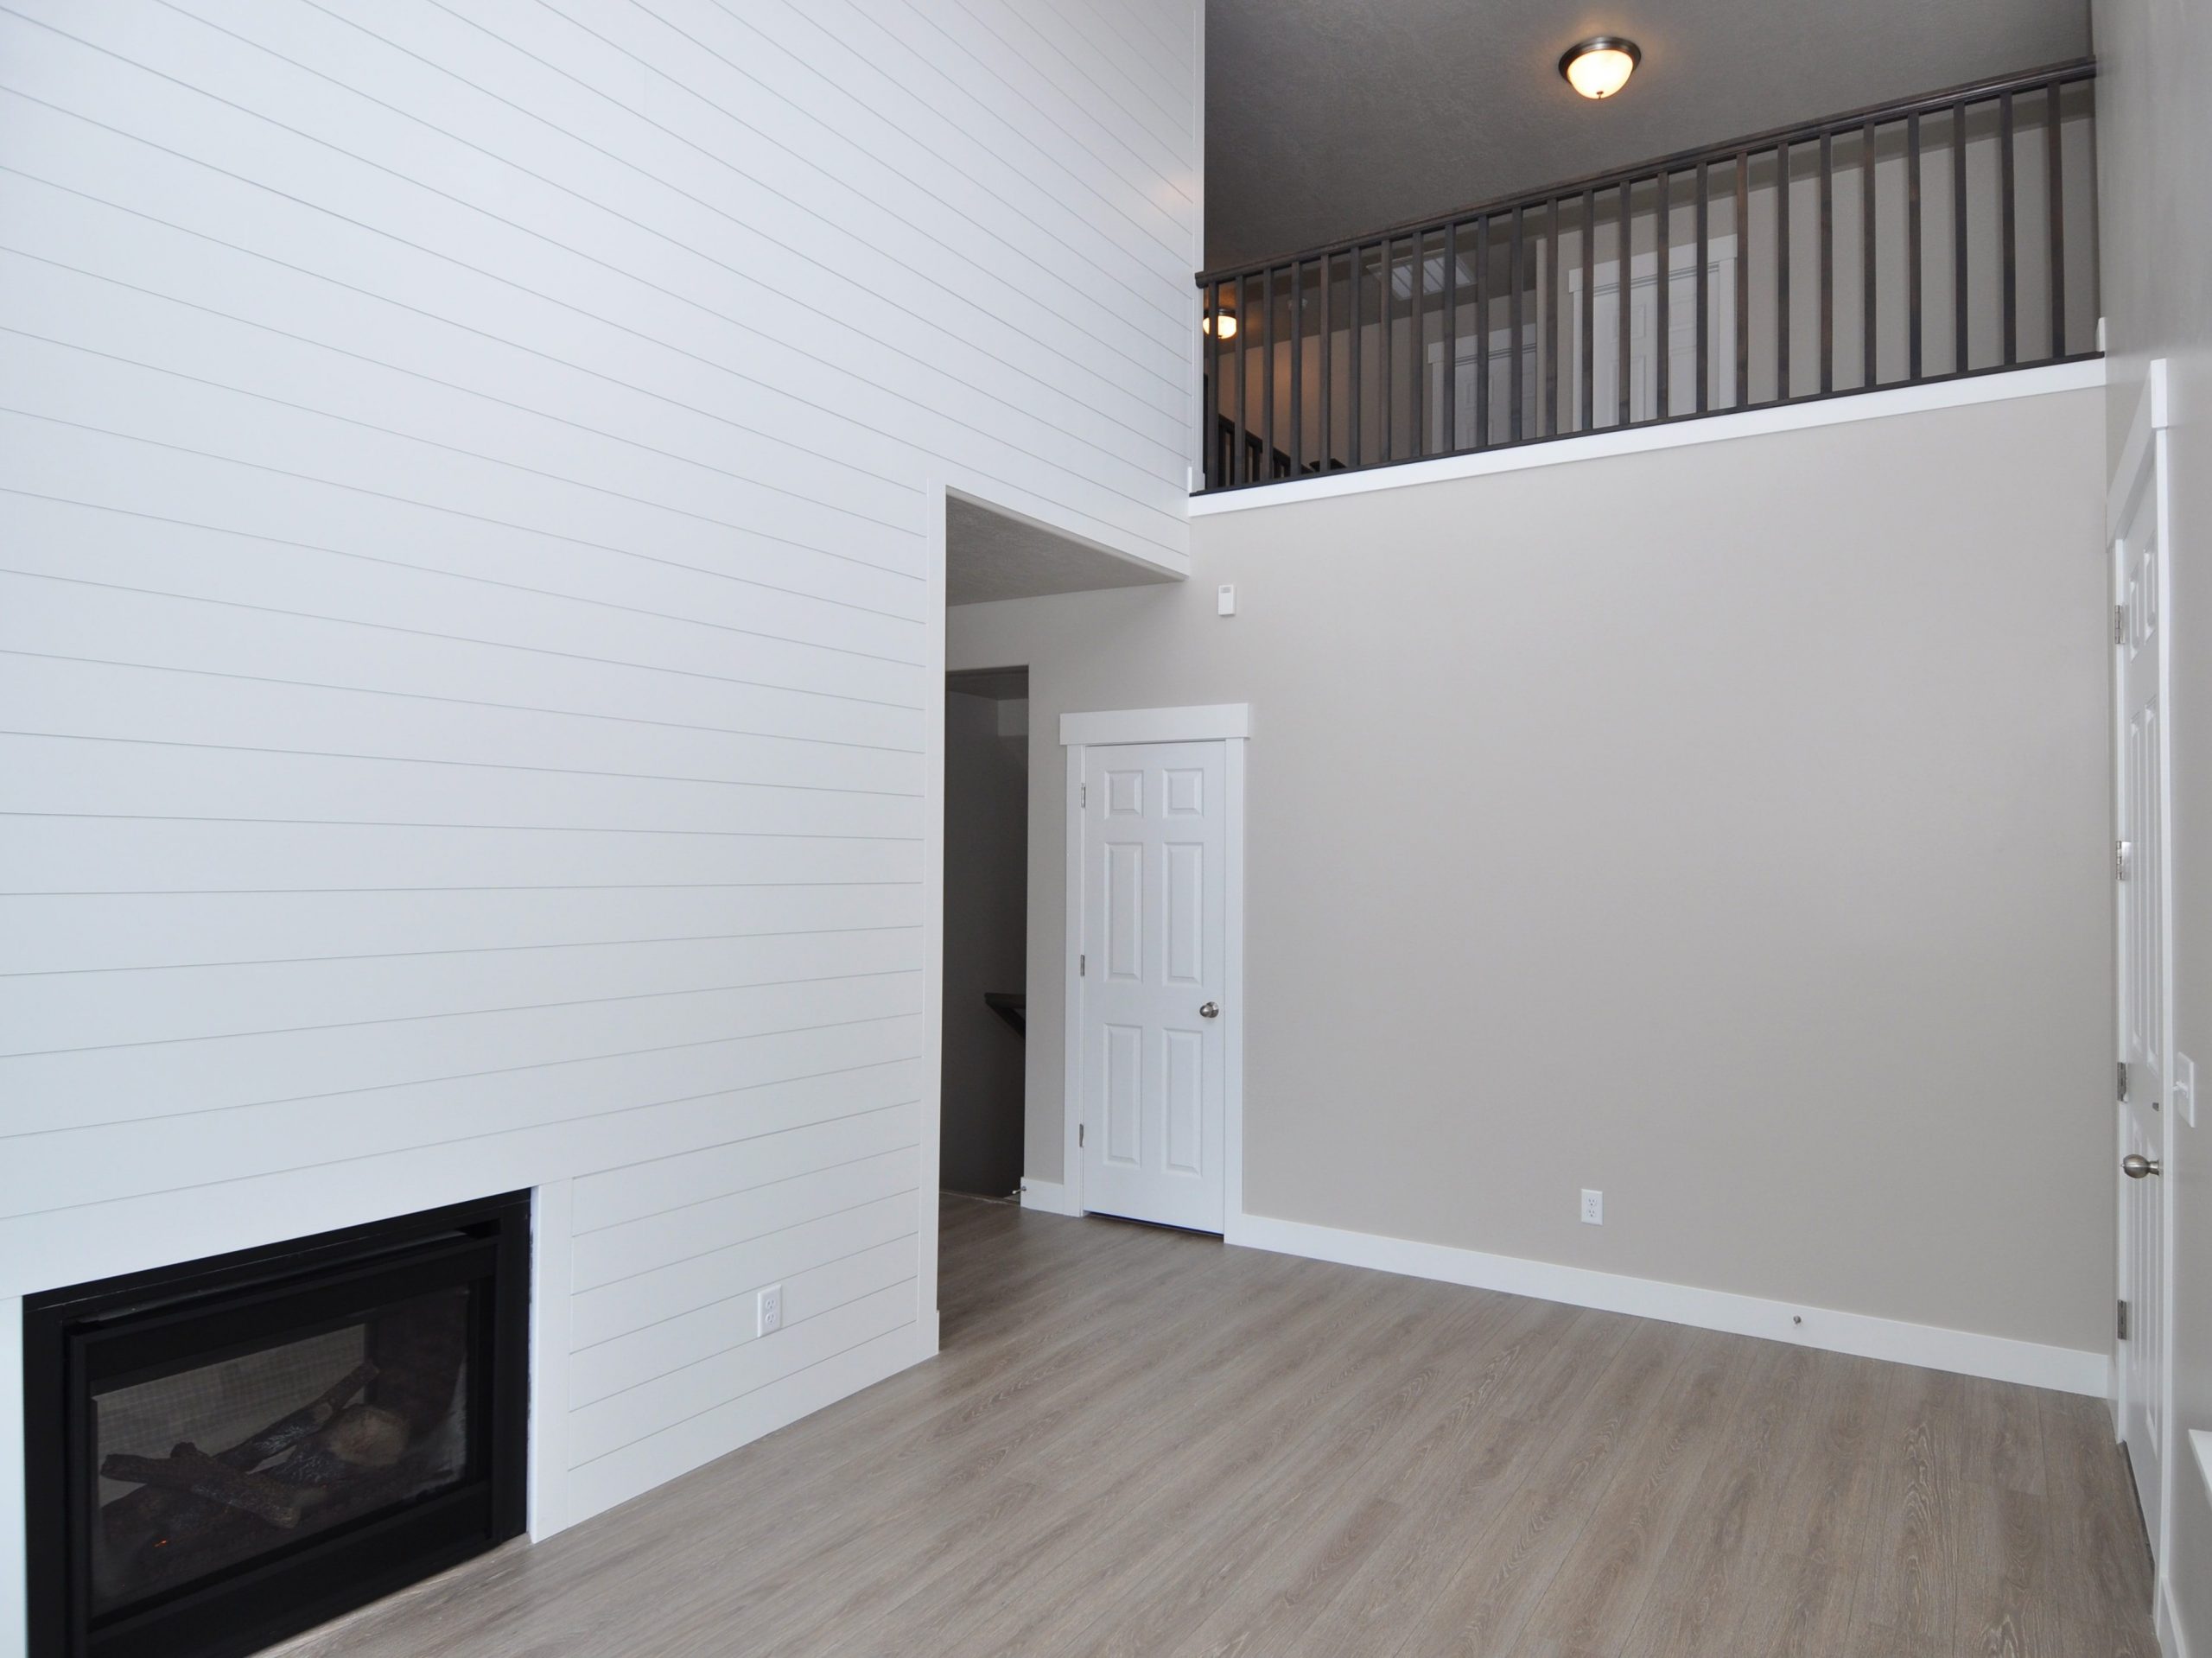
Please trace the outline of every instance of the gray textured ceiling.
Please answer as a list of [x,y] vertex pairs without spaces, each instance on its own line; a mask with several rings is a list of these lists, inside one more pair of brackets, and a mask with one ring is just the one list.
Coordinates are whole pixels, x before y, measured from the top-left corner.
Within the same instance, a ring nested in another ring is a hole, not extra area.
[[1164,582],[1178,579],[1047,530],[1034,524],[950,495],[947,507],[947,605],[952,606]]
[[[1864,105],[2081,56],[2089,50],[2088,0],[1206,0],[1206,264],[1242,264],[1677,150]],[[1643,48],[1642,67],[1617,98],[1592,103],[1573,94],[1556,72],[1562,51],[1598,33],[1625,34]]]

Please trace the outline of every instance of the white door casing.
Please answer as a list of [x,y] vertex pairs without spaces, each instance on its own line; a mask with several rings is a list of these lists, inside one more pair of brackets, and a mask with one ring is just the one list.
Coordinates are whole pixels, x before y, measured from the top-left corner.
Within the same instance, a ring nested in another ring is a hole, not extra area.
[[[2168,1082],[2172,1074],[2172,913],[2170,753],[2171,612],[2164,528],[2164,432],[2154,426],[2133,467],[2123,469],[2115,495],[2119,528],[2112,543],[2115,632],[2115,700],[2118,1048],[2126,1081],[2118,1113],[2116,1155],[2166,1167],[2172,1142]],[[2131,1178],[2115,1171],[2119,1187],[2120,1298],[2128,1310],[2115,1368],[2120,1422],[2151,1543],[2162,1578],[2165,1570],[2173,1441],[2170,1419],[2172,1216],[2171,1185],[2162,1173]]]
[[1244,708],[1229,708],[1065,716],[1061,738],[1069,749],[1069,912],[1066,1206],[1219,1234],[1241,1207],[1241,870]]

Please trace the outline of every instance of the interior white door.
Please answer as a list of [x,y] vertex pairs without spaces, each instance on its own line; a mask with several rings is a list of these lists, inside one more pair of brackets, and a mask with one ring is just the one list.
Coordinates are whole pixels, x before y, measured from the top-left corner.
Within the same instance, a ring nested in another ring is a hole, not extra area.
[[1085,750],[1083,780],[1082,1077],[1083,1206],[1087,1210],[1218,1234],[1224,1228],[1224,998],[1226,991],[1226,745],[1211,741],[1093,746]]
[[2159,1547],[2165,1464],[2169,1229],[2167,1183],[2161,1174],[2168,1151],[2167,1078],[2171,947],[2165,675],[2165,566],[2158,531],[2157,489],[2146,489],[2115,549],[2119,656],[2120,1013],[2126,1084],[2120,1110],[2122,1292],[2128,1323],[2121,1352],[2121,1426],[2153,1550]]

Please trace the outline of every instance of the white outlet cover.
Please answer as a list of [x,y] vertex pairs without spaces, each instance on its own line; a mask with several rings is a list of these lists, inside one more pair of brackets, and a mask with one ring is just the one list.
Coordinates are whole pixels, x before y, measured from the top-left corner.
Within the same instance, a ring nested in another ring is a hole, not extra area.
[[1232,584],[1222,584],[1217,588],[1217,614],[1224,617],[1233,616],[1236,609],[1236,588]]
[[1586,1224],[1603,1225],[1603,1193],[1599,1191],[1586,1189],[1581,1193],[1581,1218]]
[[756,1300],[757,1316],[757,1335],[763,1336],[781,1329],[783,1320],[782,1286],[779,1284],[763,1288],[758,1293]]

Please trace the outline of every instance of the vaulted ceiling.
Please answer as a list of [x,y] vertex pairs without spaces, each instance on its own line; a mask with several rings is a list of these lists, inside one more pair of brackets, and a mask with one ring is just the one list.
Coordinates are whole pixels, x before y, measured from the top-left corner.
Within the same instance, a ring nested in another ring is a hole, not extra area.
[[[1206,19],[1207,265],[1240,264],[1680,149],[1856,107],[2082,56],[2090,50],[2088,0],[1208,0]],[[1642,68],[1617,98],[1593,104],[1573,95],[1555,70],[1563,49],[1596,33],[1626,35],[1643,48]]]

